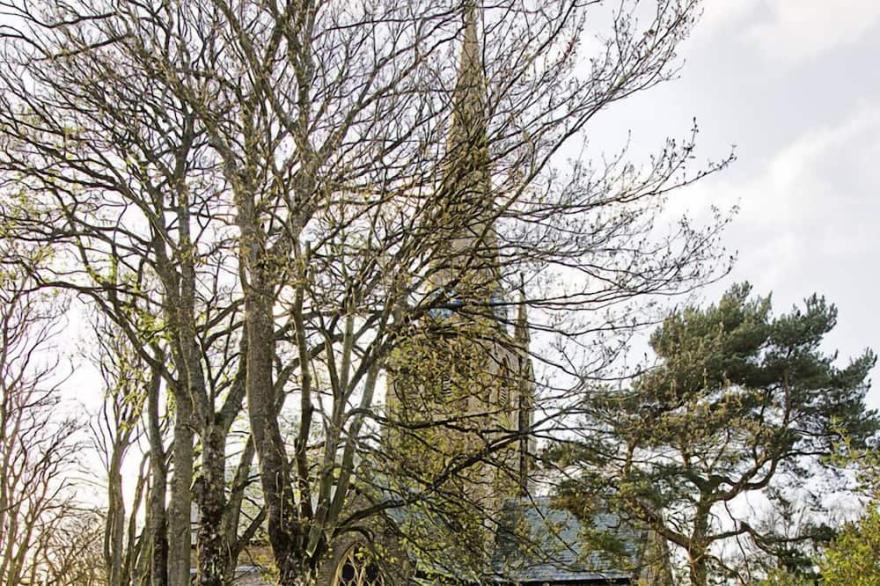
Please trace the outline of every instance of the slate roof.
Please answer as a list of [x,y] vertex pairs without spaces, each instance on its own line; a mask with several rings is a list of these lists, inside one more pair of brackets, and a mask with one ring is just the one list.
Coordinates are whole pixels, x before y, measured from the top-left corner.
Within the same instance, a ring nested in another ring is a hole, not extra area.
[[[554,506],[549,498],[508,500],[504,505],[490,566],[486,569],[483,580],[467,579],[463,566],[454,562],[455,552],[451,550],[439,553],[432,564],[420,559],[417,563],[423,580],[415,580],[420,584],[435,584],[436,579],[443,576],[455,582],[507,585],[562,585],[571,586],[609,584],[628,584],[635,581],[635,571],[627,568],[638,567],[648,536],[622,523],[611,513],[597,513],[589,523],[582,523],[571,512]],[[418,520],[430,527],[431,521],[422,513],[417,513],[407,508],[389,510],[389,518],[397,525]],[[620,548],[615,556],[591,546],[586,536],[590,534],[604,536]],[[450,568],[458,568],[456,575],[452,576]]]
[[[265,572],[265,568],[255,565],[243,564],[236,567],[234,571],[233,584],[236,586],[270,586],[270,582],[264,576]],[[195,580],[197,573],[197,569],[191,567],[190,572],[191,577]]]
[[[497,583],[536,584],[628,583],[633,577],[633,572],[621,568],[635,566],[641,554],[646,536],[621,523],[615,516],[607,513],[598,513],[587,528],[568,510],[553,507],[549,499],[509,501],[506,505],[503,526],[499,531],[496,549],[492,563]],[[590,548],[585,541],[585,530],[595,531],[612,538],[621,547],[619,558]]]

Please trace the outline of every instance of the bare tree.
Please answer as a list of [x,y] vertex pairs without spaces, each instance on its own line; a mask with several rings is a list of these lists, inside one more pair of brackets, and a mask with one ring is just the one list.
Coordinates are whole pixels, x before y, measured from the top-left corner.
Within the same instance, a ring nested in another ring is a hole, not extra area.
[[[193,486],[200,509],[199,579],[202,584],[223,584],[238,526],[226,516],[242,502],[226,495],[226,437],[245,397],[273,553],[283,584],[309,583],[336,542],[393,509],[414,505],[492,512],[449,488],[482,464],[506,468],[505,450],[537,433],[547,416],[522,429],[479,429],[499,407],[482,405],[439,420],[431,413],[410,422],[382,409],[382,371],[437,312],[453,311],[466,326],[436,328],[487,348],[502,346],[521,359],[528,351],[487,324],[487,319],[509,328],[514,308],[530,307],[532,328],[555,343],[539,356],[539,369],[554,375],[544,399],[556,413],[584,379],[608,363],[617,348],[603,344],[603,334],[631,330],[627,301],[686,290],[711,276],[720,221],[701,230],[684,222],[660,235],[657,221],[668,193],[719,167],[688,172],[694,142],[669,143],[642,169],[620,155],[595,168],[584,161],[559,168],[561,147],[583,135],[593,117],[615,102],[667,79],[674,72],[675,50],[691,29],[698,6],[695,0],[626,1],[614,8],[587,69],[583,39],[589,17],[602,13],[604,2],[510,0],[478,10],[474,3],[430,0],[352,2],[224,0],[59,2],[3,0],[14,22],[5,30],[0,168],[8,178],[4,188],[18,197],[2,209],[17,237],[55,244],[64,258],[40,273],[41,285],[74,288],[108,314],[169,388],[175,405],[168,539],[168,580],[176,585],[190,578],[189,508]],[[404,468],[377,449],[383,426],[411,431],[462,426],[474,440],[467,451],[428,471]],[[368,490],[368,464],[405,474],[394,491]],[[286,400],[296,427],[289,436],[281,431]],[[169,366],[151,349],[159,338],[168,342]],[[484,366],[475,380],[498,379],[499,368]],[[473,396],[494,394],[480,382],[468,390]],[[598,348],[585,373],[580,358]],[[192,450],[201,443],[199,466]]]
[[73,469],[79,445],[75,436],[79,425],[70,417],[63,415],[64,407],[60,402],[58,385],[64,378],[59,372],[60,360],[52,357],[53,341],[61,325],[59,316],[63,306],[49,298],[29,291],[32,284],[18,272],[3,265],[0,275],[0,579],[6,584],[38,583],[48,570],[44,560],[51,559],[58,564],[71,562],[77,554],[58,550],[52,543],[52,536],[69,521],[72,508],[68,476]]
[[[35,156],[50,164],[24,182],[17,179],[7,187],[14,192],[27,189],[28,205],[18,206],[14,198],[6,212],[17,217],[21,239],[53,243],[60,251],[58,264],[39,273],[40,286],[70,288],[98,307],[119,328],[145,365],[160,375],[150,381],[152,399],[164,387],[171,393],[174,419],[171,465],[166,471],[161,448],[156,438],[158,406],[150,403],[153,511],[164,505],[165,473],[170,472],[169,509],[162,519],[154,516],[156,531],[163,525],[167,538],[154,537],[153,583],[189,581],[192,503],[195,497],[200,515],[200,574],[204,583],[223,583],[239,549],[238,534],[224,535],[223,528],[238,529],[227,517],[237,515],[237,508],[226,506],[226,439],[244,399],[244,363],[238,359],[240,315],[228,284],[226,209],[213,203],[212,163],[204,157],[205,134],[194,127],[192,113],[163,88],[155,76],[133,67],[131,54],[91,40],[110,15],[87,18],[91,7],[81,6],[85,26],[44,27],[54,19],[75,15],[75,6],[10,6],[22,27],[32,29],[26,42],[7,45],[6,61],[10,74],[4,97],[17,121],[9,129],[7,146],[16,151],[8,170]],[[43,113],[27,122],[18,116],[26,111]],[[195,461],[194,444],[200,442],[199,461]],[[196,467],[199,474],[198,491],[193,491]],[[67,59],[53,58],[71,50]],[[230,496],[234,504],[241,488]],[[124,5],[116,16],[126,17]]]
[[79,508],[69,508],[62,520],[49,531],[39,535],[43,546],[39,548],[39,553],[43,556],[39,564],[41,568],[38,580],[28,583],[64,586],[107,586],[106,577],[102,563],[101,542],[103,515],[98,511]]
[[107,503],[104,523],[102,556],[107,584],[113,586],[138,583],[138,560],[144,545],[143,534],[138,530],[137,521],[146,497],[148,472],[145,468],[150,459],[150,453],[142,454],[139,469],[133,478],[135,483],[129,509],[126,505],[123,474],[129,452],[137,447],[139,440],[144,434],[142,420],[149,394],[155,390],[150,388],[151,370],[145,365],[120,332],[98,317],[92,328],[98,345],[89,358],[96,364],[104,382],[105,397],[100,411],[90,425],[92,444],[104,468],[106,476]]

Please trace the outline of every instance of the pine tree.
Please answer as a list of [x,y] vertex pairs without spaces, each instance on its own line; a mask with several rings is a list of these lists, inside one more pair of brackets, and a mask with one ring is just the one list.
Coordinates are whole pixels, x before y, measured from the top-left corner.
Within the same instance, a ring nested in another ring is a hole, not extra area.
[[[713,546],[722,540],[743,536],[759,544],[767,537],[731,512],[730,503],[742,495],[774,486],[784,476],[803,483],[838,447],[841,433],[860,445],[878,429],[877,413],[865,407],[864,398],[875,355],[868,350],[842,368],[835,365],[837,355],[824,352],[823,339],[836,325],[837,309],[815,294],[788,314],[773,316],[770,297],[753,297],[748,283],[733,286],[716,305],[687,308],[671,313],[649,339],[660,365],[641,376],[626,391],[605,389],[584,401],[585,424],[579,441],[555,448],[552,456],[563,465],[579,470],[562,488],[561,497],[570,507],[583,511],[598,502],[606,502],[613,509],[655,531],[686,554],[691,584],[708,584],[713,568],[721,568]],[[721,523],[719,514],[730,520]]]

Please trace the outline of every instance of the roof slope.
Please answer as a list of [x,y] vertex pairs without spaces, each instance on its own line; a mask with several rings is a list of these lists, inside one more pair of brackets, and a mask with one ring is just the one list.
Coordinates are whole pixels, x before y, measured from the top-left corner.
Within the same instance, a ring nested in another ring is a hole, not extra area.
[[[570,511],[552,506],[550,499],[544,499],[510,501],[505,508],[503,528],[499,530],[497,545],[493,561],[493,568],[499,582],[564,584],[591,582],[595,583],[626,582],[632,579],[646,539],[645,533],[622,524],[613,514],[597,513],[589,524],[581,523]],[[597,548],[600,541],[606,546]]]

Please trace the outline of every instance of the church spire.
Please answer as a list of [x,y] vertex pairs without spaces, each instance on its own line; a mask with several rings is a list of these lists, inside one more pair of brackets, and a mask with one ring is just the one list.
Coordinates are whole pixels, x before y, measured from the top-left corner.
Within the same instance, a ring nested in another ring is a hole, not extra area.
[[495,208],[491,185],[487,111],[487,86],[478,31],[479,15],[476,0],[464,0],[462,6],[462,36],[458,72],[452,96],[452,115],[447,142],[446,156],[442,168],[438,207],[449,232],[439,237],[445,238],[437,263],[441,268],[435,276],[435,283],[444,287],[451,284],[462,301],[477,301],[481,303],[497,303],[501,294],[500,275],[495,227]]
[[453,156],[464,154],[457,151],[466,151],[472,154],[479,154],[482,160],[473,163],[488,165],[488,153],[476,152],[487,150],[488,145],[486,111],[486,81],[477,29],[477,15],[476,0],[464,0],[463,13],[463,35],[458,74],[453,95],[453,118],[449,138],[449,151]]
[[487,114],[487,87],[480,43],[478,37],[478,14],[475,0],[463,0],[463,33],[458,73],[452,96],[452,118],[447,143],[447,150],[443,173],[444,191],[453,201],[463,203],[473,215],[486,217],[492,206],[491,194],[489,148]]

